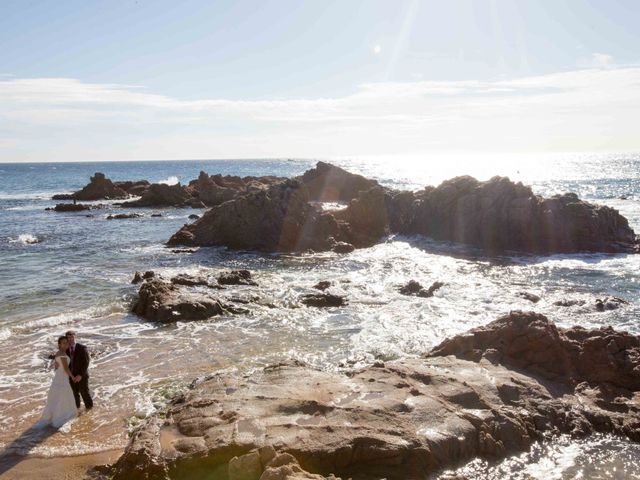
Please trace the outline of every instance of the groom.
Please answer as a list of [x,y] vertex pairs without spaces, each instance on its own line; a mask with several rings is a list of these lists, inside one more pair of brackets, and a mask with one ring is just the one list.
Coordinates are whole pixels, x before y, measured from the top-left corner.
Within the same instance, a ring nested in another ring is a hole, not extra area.
[[80,397],[81,395],[86,409],[89,410],[93,407],[93,401],[89,392],[88,379],[89,381],[88,368],[91,359],[85,346],[76,342],[76,335],[75,331],[67,331],[66,336],[68,340],[69,347],[66,352],[70,359],[69,367],[74,377],[69,379],[73,392],[77,408],[80,408]]

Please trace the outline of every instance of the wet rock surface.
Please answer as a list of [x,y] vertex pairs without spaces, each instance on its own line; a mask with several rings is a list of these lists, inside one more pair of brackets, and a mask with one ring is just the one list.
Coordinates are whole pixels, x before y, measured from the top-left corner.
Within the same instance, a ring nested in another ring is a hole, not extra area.
[[217,280],[220,285],[242,285],[257,286],[258,284],[252,278],[251,272],[248,270],[232,270],[234,271],[225,272],[218,276]]
[[[265,472],[260,449],[291,455],[305,471],[323,475],[334,474],[343,477],[404,479],[420,478],[473,457],[497,458],[525,449],[546,435],[564,433],[580,436],[602,431],[640,441],[640,408],[636,400],[640,386],[640,338],[608,328],[586,330],[581,328],[559,329],[542,314],[515,312],[487,325],[445,341],[423,358],[397,360],[343,373],[319,371],[298,362],[283,363],[244,375],[220,372],[193,383],[191,389],[173,399],[163,423],[154,417],[135,435],[114,469],[115,478],[165,478],[165,471],[186,478],[192,473],[227,465],[231,475],[231,461]],[[150,476],[136,477],[138,465],[149,466]]]
[[316,293],[312,294],[306,294],[301,296],[301,302],[307,306],[323,308],[333,307],[337,307],[342,306],[347,304],[346,297],[328,293]]
[[107,220],[122,219],[130,219],[143,217],[143,215],[142,214],[132,213],[122,213],[118,214],[111,214],[106,217]]
[[522,292],[517,292],[517,295],[520,297],[533,303],[538,303],[541,299],[541,297],[535,294],[531,293],[532,292],[520,291]]
[[399,288],[399,292],[403,295],[412,296],[416,296],[426,298],[432,297],[435,291],[441,288],[444,284],[443,282],[437,281],[432,284],[429,288],[425,288],[418,282],[414,280],[410,280],[407,284]]
[[192,287],[201,285],[200,280],[183,275],[173,278],[177,279],[177,283],[155,276],[143,282],[139,290],[137,299],[131,308],[134,313],[147,320],[163,323],[178,321],[185,321],[204,320],[215,316],[236,313],[247,313],[246,309],[238,309],[230,305],[225,305],[206,291],[201,291]]
[[59,212],[74,212],[78,211],[89,210],[93,208],[93,206],[85,204],[77,203],[65,203],[61,204],[57,204],[53,209],[54,211]]

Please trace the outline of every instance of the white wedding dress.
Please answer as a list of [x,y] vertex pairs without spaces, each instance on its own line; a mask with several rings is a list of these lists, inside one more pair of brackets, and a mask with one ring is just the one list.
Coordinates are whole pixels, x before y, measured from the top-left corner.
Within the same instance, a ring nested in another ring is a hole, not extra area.
[[[55,374],[47,396],[47,402],[38,425],[41,426],[52,426],[58,429],[77,416],[77,409],[72,389],[69,382],[69,378],[60,362],[61,357],[56,357],[55,360],[58,368],[55,370]],[[69,357],[65,355],[68,365],[70,361]]]

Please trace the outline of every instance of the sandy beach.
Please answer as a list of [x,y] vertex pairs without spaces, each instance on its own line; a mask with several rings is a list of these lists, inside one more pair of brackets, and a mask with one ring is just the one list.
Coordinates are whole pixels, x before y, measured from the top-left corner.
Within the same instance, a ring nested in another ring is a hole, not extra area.
[[14,457],[0,461],[0,480],[24,480],[36,478],[40,480],[64,480],[88,478],[88,472],[93,466],[113,463],[121,454],[122,450],[112,450],[93,454],[77,456],[43,458],[39,457],[23,457],[19,460]]

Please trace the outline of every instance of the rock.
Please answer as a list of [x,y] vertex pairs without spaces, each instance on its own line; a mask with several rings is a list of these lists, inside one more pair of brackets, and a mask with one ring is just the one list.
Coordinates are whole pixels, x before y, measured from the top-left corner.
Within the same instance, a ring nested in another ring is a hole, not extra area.
[[417,193],[412,209],[411,219],[400,233],[421,234],[437,239],[473,245],[495,253],[511,250],[536,253],[551,253],[589,251],[612,252],[634,252],[637,240],[626,219],[610,207],[598,206],[582,201],[573,193],[558,195],[547,199],[534,195],[531,188],[512,182],[507,177],[495,177],[485,182],[480,182],[471,177],[465,176],[445,181],[436,188],[429,188]]
[[585,300],[569,299],[563,299],[552,303],[556,306],[567,307],[574,306],[578,305],[579,306],[585,305]]
[[193,197],[186,188],[179,183],[174,185],[160,184],[151,184],[145,191],[139,199],[122,203],[122,207],[158,207],[175,206],[179,207],[186,206]]
[[519,291],[521,292],[517,292],[517,295],[533,303],[536,303],[540,301],[541,297],[532,293],[524,291]]
[[200,216],[196,214],[192,214],[187,218],[194,220],[195,220],[200,218]]
[[198,251],[198,249],[195,249],[186,248],[182,249],[172,249],[171,252],[174,253],[194,253]]
[[189,275],[190,274],[179,274],[171,278],[170,282],[176,285],[193,286],[205,286],[209,288],[218,289],[223,289],[223,287],[215,284],[211,284],[206,277]]
[[[528,449],[532,443],[555,434],[587,435],[594,432],[609,433],[640,441],[640,410],[635,399],[640,388],[640,338],[608,328],[586,330],[581,328],[559,329],[541,314],[514,312],[489,324],[445,341],[423,358],[400,359],[342,373],[316,370],[297,362],[283,363],[241,375],[233,372],[216,373],[193,384],[191,389],[170,403],[163,426],[158,429],[153,419],[142,430],[147,442],[140,442],[141,433],[131,441],[117,465],[134,467],[137,463],[164,466],[180,478],[195,478],[205,465],[208,471],[249,453],[252,471],[273,469],[273,478],[294,478],[277,474],[280,467],[291,466],[283,475],[299,474],[298,467],[308,472],[334,473],[343,477],[400,479],[421,478],[479,456],[491,460]],[[181,446],[187,440],[199,448],[186,450]],[[116,480],[126,478],[126,469],[120,468]],[[164,441],[162,450],[153,449],[161,437]],[[276,438],[277,451],[269,447]]]
[[142,284],[139,290],[137,300],[132,307],[132,311],[147,320],[165,323],[176,321],[182,321],[203,320],[215,316],[230,313],[245,313],[247,310],[240,310],[224,305],[216,299],[204,293],[197,292],[166,281],[160,278],[152,278]]
[[219,175],[215,176],[209,176],[203,171],[201,171],[197,180],[191,183],[190,187],[195,188],[198,193],[198,198],[202,201],[205,206],[215,206],[232,199],[237,195],[240,190],[244,190],[244,182],[232,184],[231,186],[227,185],[223,177]]
[[346,297],[327,293],[322,293],[320,294],[308,294],[302,295],[301,300],[302,303],[308,306],[323,308],[330,307],[337,307],[341,306],[346,305]]
[[123,190],[115,185],[110,179],[106,178],[103,173],[97,172],[90,179],[90,183],[86,185],[83,189],[73,194],[73,198],[82,201],[92,201],[104,199],[120,199],[127,198],[128,194]]
[[149,216],[154,217],[161,217],[163,216],[162,213],[153,213]]
[[228,476],[229,480],[259,480],[262,474],[263,469],[258,451],[253,451],[238,457],[234,457],[229,461],[228,468]]
[[375,187],[368,190],[360,191],[357,197],[350,201],[349,205],[346,209],[334,212],[334,217],[338,220],[347,223],[347,237],[350,243],[359,248],[369,247],[378,242],[381,238],[389,233],[388,224],[388,218],[386,212],[384,190],[380,187]]
[[217,279],[219,284],[224,285],[244,285],[257,286],[258,284],[252,280],[251,272],[248,270],[232,270],[234,271],[225,272],[220,275]]
[[52,200],[74,200],[74,194],[56,194],[51,197]]
[[333,243],[331,248],[333,252],[341,254],[351,253],[355,250],[355,246],[352,244],[345,242],[337,242]]
[[57,212],[73,212],[78,211],[89,210],[93,207],[90,205],[77,203],[66,203],[62,204],[57,204],[53,210]]
[[109,215],[105,218],[108,220],[119,219],[127,219],[138,218],[143,216],[142,214],[132,213],[122,213],[118,214]]
[[414,280],[410,280],[406,285],[400,287],[399,292],[403,295],[412,296],[416,296],[426,298],[432,297],[435,291],[444,286],[443,282],[435,281],[427,290],[418,282]]
[[300,252],[309,249],[321,251],[331,248],[327,240],[332,237],[340,241],[340,227],[332,215],[319,212],[308,203],[308,192],[298,181],[286,180],[258,191],[241,195],[207,211],[199,220],[183,226],[169,241],[169,246],[178,244],[206,246],[223,245],[233,249],[242,249],[273,252]]
[[133,278],[131,282],[132,284],[136,284],[142,282],[143,280],[147,280],[155,277],[156,275],[154,271],[147,271],[143,273],[136,271]]
[[323,291],[329,288],[332,284],[330,281],[320,281],[311,288],[314,288]]
[[605,297],[602,299],[595,299],[595,307],[597,311],[615,310],[616,309],[623,305],[627,305],[629,302],[621,298],[617,297]]
[[130,196],[140,196],[146,191],[150,184],[147,180],[140,180],[138,181],[118,181],[114,182],[115,186],[123,190]]
[[305,185],[309,192],[309,198],[314,201],[329,202],[347,202],[357,197],[360,192],[368,190],[379,185],[376,181],[368,179],[360,175],[350,173],[343,169],[324,162],[318,162],[314,168],[305,172],[299,179],[301,183]]

